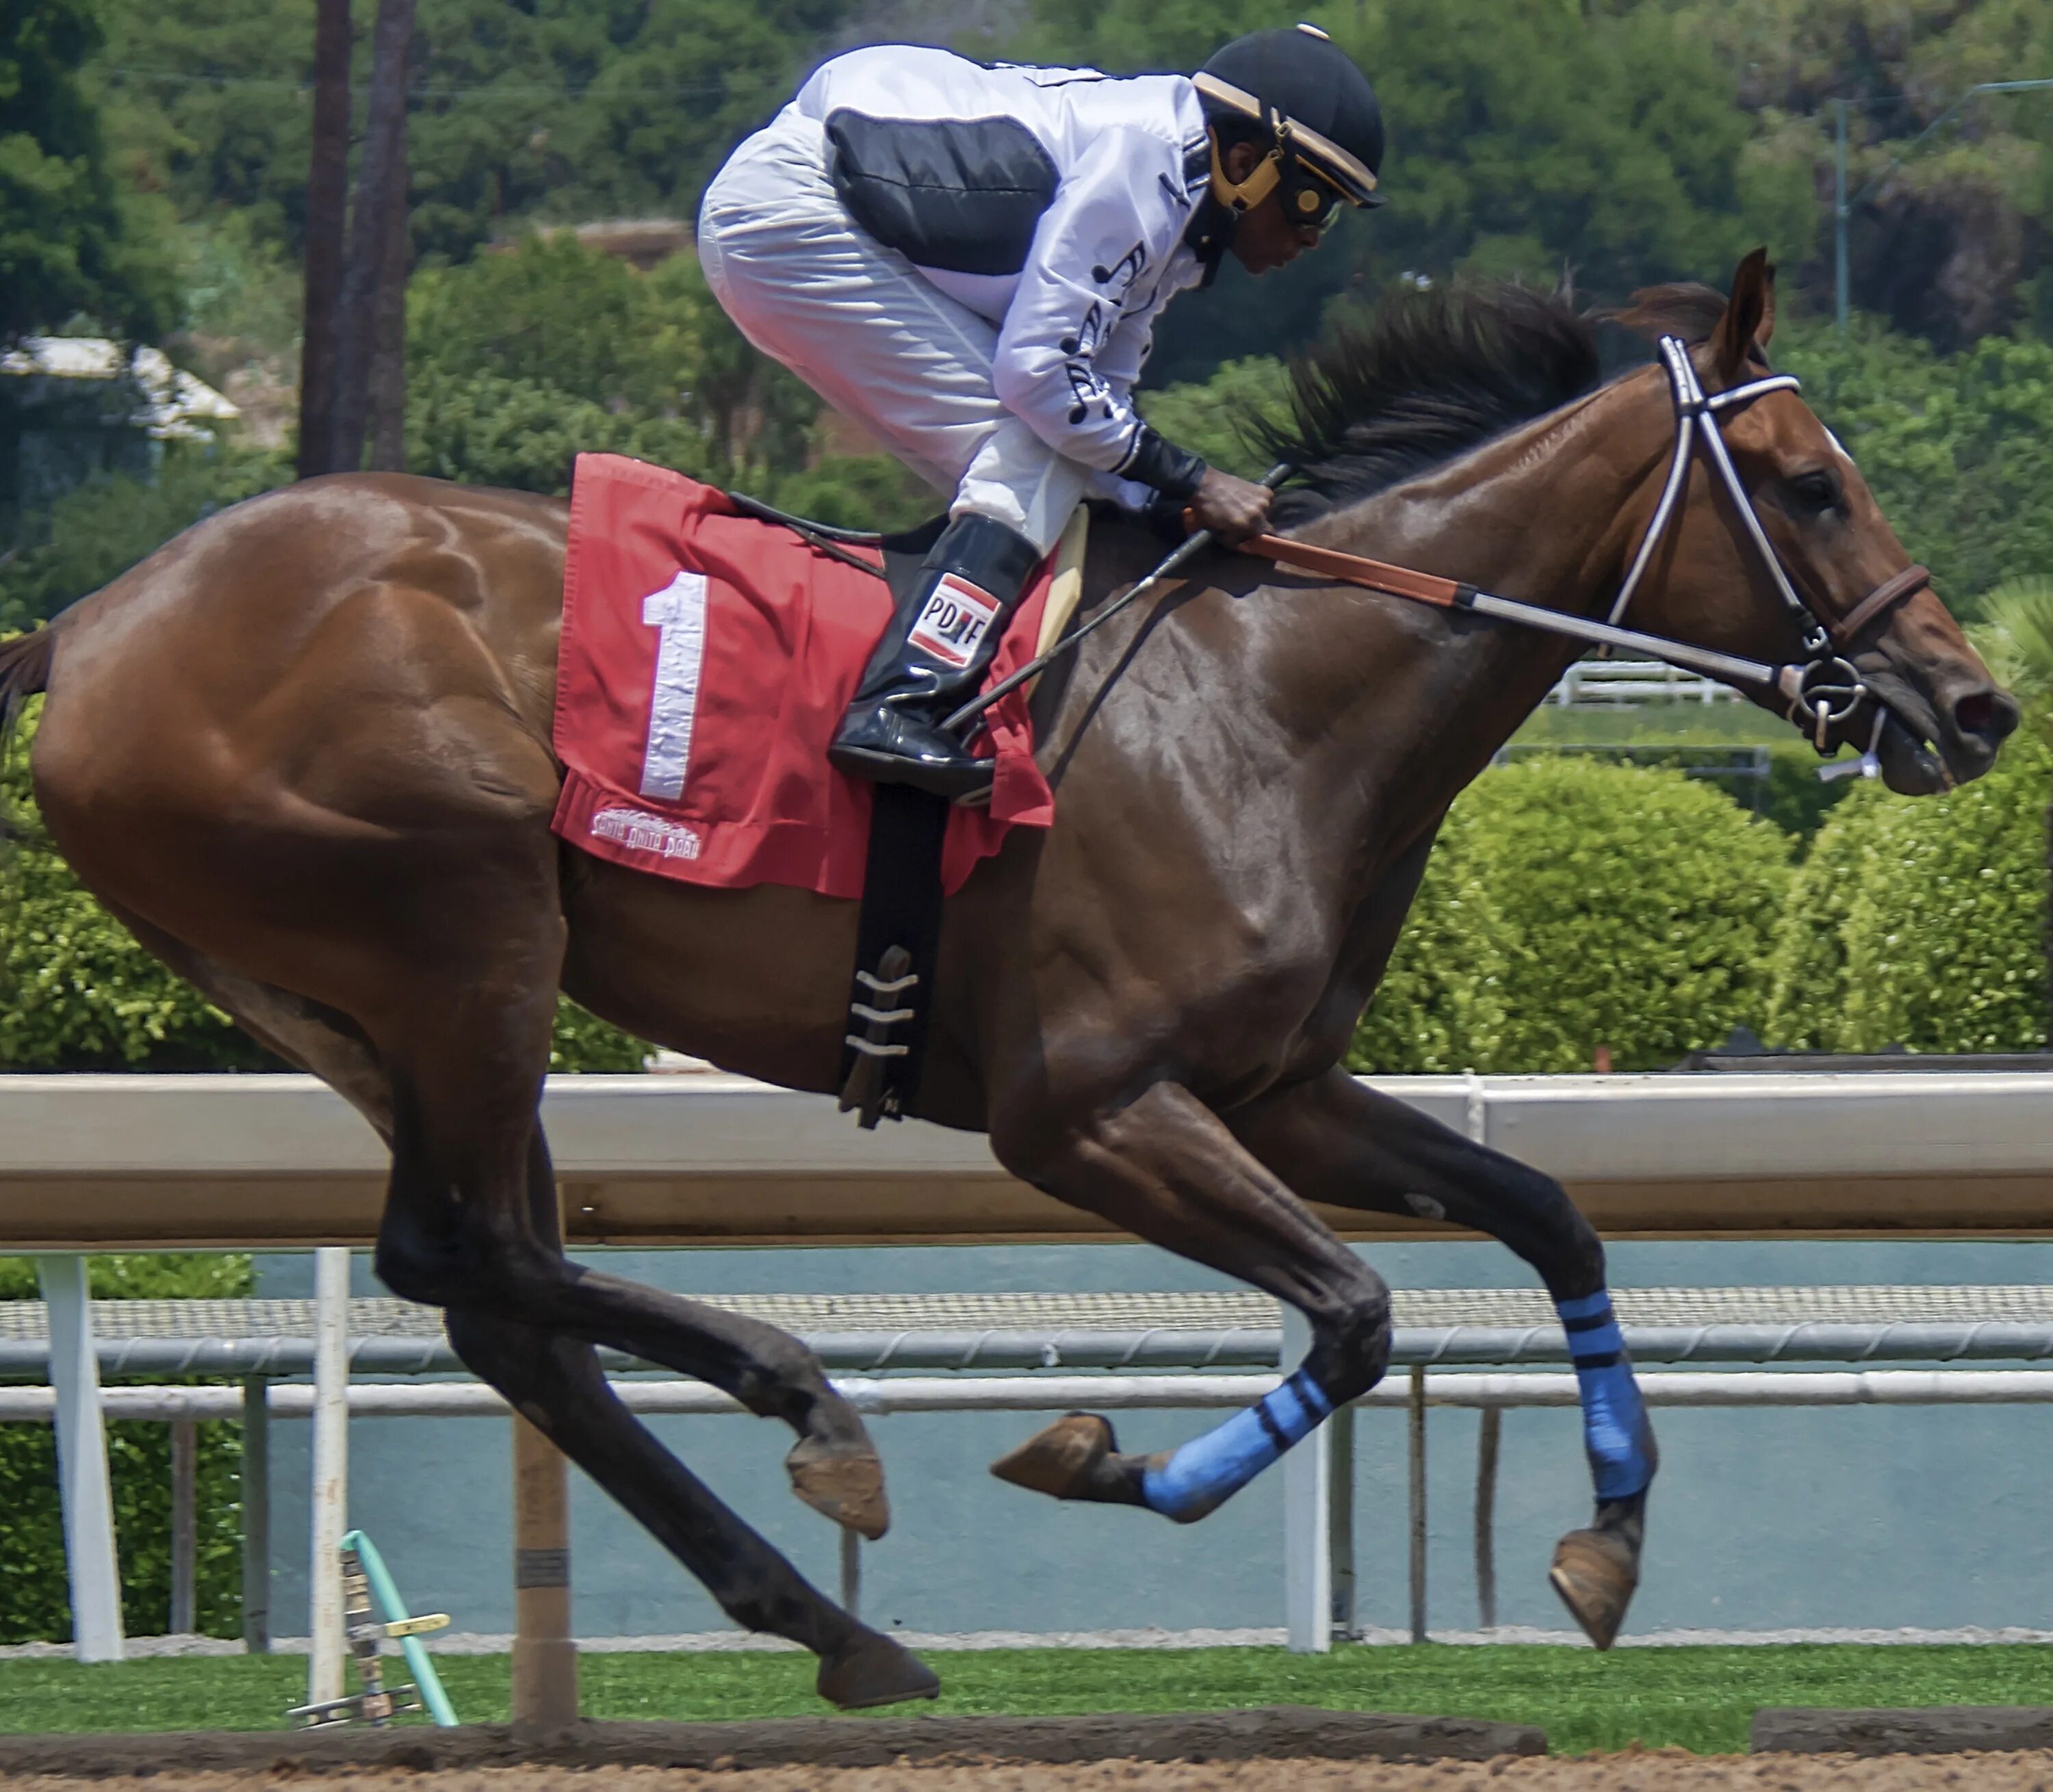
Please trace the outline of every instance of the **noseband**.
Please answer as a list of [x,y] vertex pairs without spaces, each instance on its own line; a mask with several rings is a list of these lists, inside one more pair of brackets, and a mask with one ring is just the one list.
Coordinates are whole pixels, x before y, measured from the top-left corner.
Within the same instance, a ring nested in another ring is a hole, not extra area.
[[1749,545],[1799,631],[1805,659],[1800,667],[1780,669],[1795,673],[1794,689],[1787,689],[1789,720],[1809,730],[1817,751],[1823,753],[1830,727],[1848,719],[1873,693],[1846,655],[1869,628],[1930,582],[1930,574],[1922,565],[1909,567],[1875,587],[1842,618],[1796,587],[1768,539],[1721,436],[1721,418],[1773,391],[1800,391],[1800,380],[1788,373],[1762,377],[1707,397],[1682,339],[1664,335],[1657,347],[1670,386],[1676,429],[1668,473],[1658,503],[1611,610],[1609,622],[1618,625],[1676,516],[1698,445],[1731,498],[1744,539]]

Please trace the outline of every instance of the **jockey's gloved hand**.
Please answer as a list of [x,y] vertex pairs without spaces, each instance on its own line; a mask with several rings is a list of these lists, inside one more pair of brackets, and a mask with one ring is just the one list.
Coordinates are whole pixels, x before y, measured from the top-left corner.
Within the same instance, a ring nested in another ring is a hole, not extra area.
[[1274,495],[1270,488],[1207,467],[1195,492],[1188,499],[1187,507],[1196,527],[1211,530],[1222,541],[1231,544],[1265,531]]

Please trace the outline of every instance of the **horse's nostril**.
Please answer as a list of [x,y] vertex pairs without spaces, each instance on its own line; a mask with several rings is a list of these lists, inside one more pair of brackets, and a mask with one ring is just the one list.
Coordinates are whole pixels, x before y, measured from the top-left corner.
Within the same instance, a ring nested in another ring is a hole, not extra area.
[[1984,739],[1992,745],[2008,737],[2018,723],[2017,705],[1998,691],[1987,688],[1964,695],[1953,704],[1953,720],[1959,733],[1964,737]]

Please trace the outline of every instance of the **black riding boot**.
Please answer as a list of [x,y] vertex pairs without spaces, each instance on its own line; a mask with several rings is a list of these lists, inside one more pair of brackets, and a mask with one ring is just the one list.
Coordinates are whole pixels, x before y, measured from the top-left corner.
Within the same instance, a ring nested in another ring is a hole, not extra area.
[[951,521],[924,562],[908,601],[893,618],[828,751],[830,762],[849,774],[879,782],[907,784],[954,801],[979,792],[991,781],[992,763],[972,756],[961,740],[941,731],[940,722],[976,692],[1040,555],[1031,543],[992,518],[968,513]]

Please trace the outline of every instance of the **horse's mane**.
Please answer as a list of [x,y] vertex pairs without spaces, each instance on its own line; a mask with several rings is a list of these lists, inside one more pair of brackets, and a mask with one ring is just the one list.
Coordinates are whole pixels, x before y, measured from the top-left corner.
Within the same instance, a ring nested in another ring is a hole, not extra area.
[[1310,353],[1291,364],[1289,419],[1257,425],[1250,433],[1266,459],[1297,467],[1298,477],[1276,504],[1277,521],[1288,526],[1403,482],[1594,390],[1603,382],[1596,324],[1611,320],[1648,335],[1666,329],[1694,340],[1706,337],[1724,308],[1725,298],[1706,288],[1665,285],[1636,293],[1630,310],[1588,315],[1576,309],[1568,292],[1545,293],[1509,284],[1467,288],[1405,288],[1384,302],[1366,322],[1344,324]]

